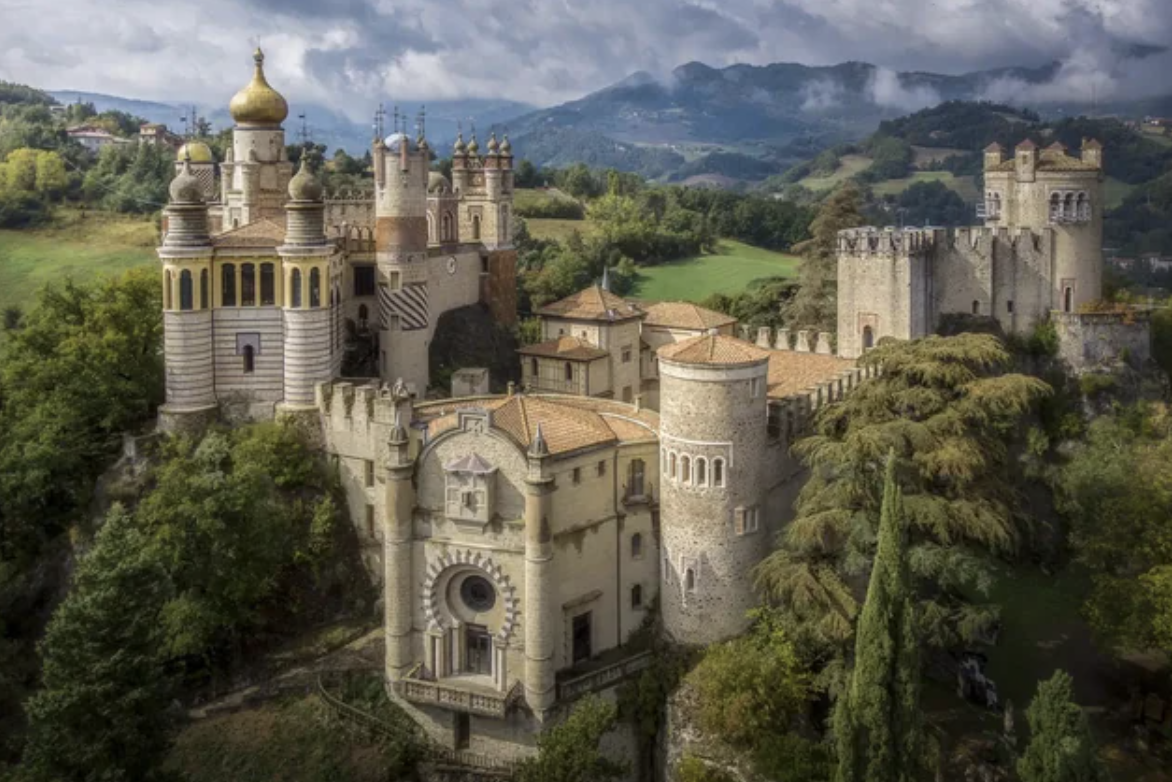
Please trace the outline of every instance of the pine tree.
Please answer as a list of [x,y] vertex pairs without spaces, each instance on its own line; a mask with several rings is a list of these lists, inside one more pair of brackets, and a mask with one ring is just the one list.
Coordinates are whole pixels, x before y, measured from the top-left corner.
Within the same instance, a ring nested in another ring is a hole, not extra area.
[[1039,684],[1038,691],[1026,712],[1032,738],[1017,764],[1018,773],[1023,782],[1105,782],[1109,778],[1097,755],[1085,716],[1079,706],[1073,701],[1072,678],[1060,669],[1048,680]]
[[847,690],[841,695],[834,716],[834,730],[838,747],[837,782],[908,782],[917,778],[922,764],[922,733],[919,715],[920,663],[913,602],[905,558],[904,515],[901,494],[895,479],[895,457],[892,453],[887,460],[877,552],[857,631],[854,667]]
[[840,230],[859,226],[864,222],[860,210],[860,192],[854,184],[847,183],[824,202],[810,227],[812,237],[793,248],[803,257],[799,270],[799,290],[785,307],[785,320],[793,328],[814,328],[821,331],[836,331],[837,257],[837,235]]

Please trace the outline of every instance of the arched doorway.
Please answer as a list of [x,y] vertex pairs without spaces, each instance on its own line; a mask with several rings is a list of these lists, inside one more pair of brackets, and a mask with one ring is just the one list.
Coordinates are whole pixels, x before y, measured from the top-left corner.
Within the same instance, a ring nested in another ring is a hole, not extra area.
[[863,328],[862,339],[862,346],[864,350],[870,350],[874,345],[874,335],[872,327],[868,325]]

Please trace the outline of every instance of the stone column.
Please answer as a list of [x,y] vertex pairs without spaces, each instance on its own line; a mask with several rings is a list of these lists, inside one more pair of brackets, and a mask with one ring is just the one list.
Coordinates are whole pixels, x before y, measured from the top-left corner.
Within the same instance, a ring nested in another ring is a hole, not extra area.
[[[539,465],[535,471],[532,466],[530,476],[526,481],[525,516],[526,537],[525,546],[525,660],[524,685],[528,704],[540,721],[556,701],[554,648],[556,627],[555,604],[553,581],[553,551],[550,515],[553,481],[541,475]],[[531,456],[531,465],[539,460]]]
[[411,649],[413,625],[413,609],[415,597],[413,586],[413,511],[415,503],[415,491],[412,483],[413,463],[407,459],[407,434],[398,423],[391,432],[390,457],[386,466],[384,542],[384,626],[386,651],[385,668],[387,678],[392,681],[402,679],[414,662]]

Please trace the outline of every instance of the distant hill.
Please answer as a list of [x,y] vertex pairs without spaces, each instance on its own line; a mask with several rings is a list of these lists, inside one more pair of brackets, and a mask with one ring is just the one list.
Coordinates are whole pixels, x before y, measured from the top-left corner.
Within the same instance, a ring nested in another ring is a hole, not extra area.
[[[472,124],[485,130],[532,110],[532,105],[507,100],[470,99],[454,101],[418,102],[426,107],[428,137],[435,144],[443,146],[450,144],[456,136],[458,124],[462,122],[466,132]],[[300,127],[299,115],[304,113],[311,137],[331,150],[341,147],[352,154],[360,154],[369,148],[372,134],[370,121],[356,122],[344,114],[316,104],[292,104],[285,126],[287,138],[291,144],[297,140]],[[190,105],[182,102],[166,103],[138,100],[97,93],[63,90],[49,93],[61,103],[92,102],[98,111],[118,110],[142,117],[148,121],[164,123],[177,132],[182,132],[181,118]],[[197,110],[209,120],[217,130],[232,126],[226,99],[220,106],[196,105]],[[413,116],[417,107],[414,103],[405,109]],[[372,115],[376,104],[373,98],[370,108]]]

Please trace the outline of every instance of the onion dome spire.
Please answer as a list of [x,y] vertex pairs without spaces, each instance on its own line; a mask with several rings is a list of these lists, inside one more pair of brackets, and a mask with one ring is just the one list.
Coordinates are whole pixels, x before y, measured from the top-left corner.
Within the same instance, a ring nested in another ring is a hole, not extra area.
[[453,148],[453,156],[463,156],[466,152],[466,146],[463,138],[462,131],[459,132]]
[[512,156],[512,148],[507,133],[503,135],[503,137],[500,146],[500,153],[504,156]]
[[479,149],[479,145],[474,130],[467,146],[467,150],[468,154],[473,155],[478,155]]
[[288,188],[288,197],[294,201],[320,201],[323,194],[323,189],[320,182],[310,170],[307,161],[307,156],[303,153],[301,159],[299,170],[289,183]]
[[496,138],[495,132],[491,132],[489,140],[487,144],[487,151],[490,156],[494,156],[498,154],[499,150],[499,143]]
[[263,71],[264,54],[258,46],[254,53],[255,70],[251,81],[232,98],[228,109],[237,125],[269,126],[278,126],[288,117],[288,105],[284,97],[268,84]]
[[191,205],[204,203],[202,188],[199,180],[191,170],[189,157],[184,159],[180,172],[172,181],[169,188],[170,201],[174,204],[184,204]]

